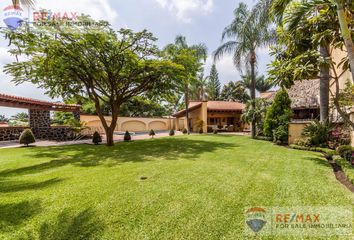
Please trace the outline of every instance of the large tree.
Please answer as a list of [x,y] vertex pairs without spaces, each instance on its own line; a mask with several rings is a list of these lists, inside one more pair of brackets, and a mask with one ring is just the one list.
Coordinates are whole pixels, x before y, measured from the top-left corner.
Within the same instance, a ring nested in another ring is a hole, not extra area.
[[[224,29],[222,36],[222,41],[227,38],[232,39],[221,45],[214,53],[214,59],[218,60],[226,54],[233,54],[234,65],[240,70],[246,66],[250,68],[252,78],[251,95],[251,99],[255,100],[256,94],[256,76],[257,56],[256,52],[258,48],[268,46],[273,39],[273,36],[267,24],[259,21],[251,21],[247,24],[245,24],[246,20],[249,19],[250,11],[245,3],[240,3],[234,12],[234,19],[231,24]],[[252,123],[252,137],[256,137],[255,120]]]
[[198,78],[198,73],[203,72],[202,63],[206,61],[207,55],[207,49],[206,45],[201,43],[193,45],[188,45],[186,38],[183,36],[179,35],[175,38],[175,42],[167,45],[164,49],[165,55],[167,58],[183,66],[185,71],[183,76],[180,80],[180,90],[184,91],[184,95],[186,113],[185,118],[186,116],[188,134],[190,132],[189,113],[188,104],[189,106],[189,99],[190,85],[196,82]]
[[227,101],[235,101],[239,102],[246,103],[250,100],[250,97],[245,87],[240,81],[236,82],[230,81],[230,82],[224,85],[220,95],[220,100]]
[[218,100],[220,97],[221,84],[219,78],[217,69],[215,64],[213,64],[210,71],[209,80],[208,86],[209,100]]
[[[64,31],[40,31],[41,29],[32,29],[32,31],[22,28],[14,32],[7,31],[7,36],[11,39],[11,43],[15,48],[10,51],[14,55],[26,55],[25,61],[15,62],[5,65],[5,72],[12,75],[16,84],[31,82],[46,90],[49,95],[53,97],[57,96],[66,97],[81,94],[87,95],[94,103],[98,114],[106,133],[108,146],[114,145],[113,136],[116,126],[121,105],[133,97],[152,90],[157,93],[169,88],[173,82],[172,78],[177,76],[182,67],[168,60],[161,59],[159,50],[155,44],[156,38],[150,33],[145,30],[141,32],[134,32],[128,29],[122,29],[117,32],[101,22],[96,22],[84,16],[81,20],[88,21],[92,24],[85,26],[67,26]],[[102,102],[110,106],[112,117],[110,123],[105,119],[103,110],[100,106]]]

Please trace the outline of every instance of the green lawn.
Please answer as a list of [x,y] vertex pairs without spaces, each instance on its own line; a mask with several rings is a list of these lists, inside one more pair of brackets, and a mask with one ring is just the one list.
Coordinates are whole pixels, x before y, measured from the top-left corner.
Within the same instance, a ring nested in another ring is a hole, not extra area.
[[148,140],[118,144],[112,148],[90,145],[43,148],[0,149],[0,239],[244,239],[243,231],[244,223],[243,210],[249,206],[305,206],[314,205],[337,206],[354,204],[354,196],[335,179],[332,170],[319,154],[280,147],[268,142],[252,140],[246,137],[211,135],[195,135]]

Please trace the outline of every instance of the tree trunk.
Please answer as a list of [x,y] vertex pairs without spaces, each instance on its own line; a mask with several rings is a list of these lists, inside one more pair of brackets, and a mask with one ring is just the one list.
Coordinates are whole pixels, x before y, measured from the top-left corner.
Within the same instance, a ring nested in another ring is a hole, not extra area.
[[110,127],[106,130],[106,134],[107,146],[114,146],[114,128]]
[[[330,70],[329,65],[322,65],[324,66],[320,66],[320,121],[323,122],[327,121],[329,116],[329,96],[330,76]],[[330,57],[329,56],[329,46],[320,46],[320,53],[321,57],[326,58]]]
[[349,62],[352,76],[352,80],[354,83],[354,46],[353,41],[351,37],[351,32],[348,26],[348,22],[347,22],[344,10],[344,7],[340,0],[335,0],[335,1],[337,8],[337,13],[340,25],[341,32],[348,54]]
[[[256,56],[255,52],[252,52],[251,55],[250,66],[251,64],[251,78],[252,82],[251,83],[251,87],[250,91],[252,103],[252,108],[255,109],[256,105],[255,107],[256,89],[256,76],[255,72]],[[253,138],[257,137],[256,136],[256,123],[255,119],[253,119],[251,125],[252,133],[251,131],[252,137]]]
[[187,125],[186,128],[188,132],[188,136],[190,134],[189,119],[189,111],[188,107],[189,103],[189,93],[188,84],[186,84],[185,87],[185,103],[186,113],[185,118],[186,116],[186,121]]

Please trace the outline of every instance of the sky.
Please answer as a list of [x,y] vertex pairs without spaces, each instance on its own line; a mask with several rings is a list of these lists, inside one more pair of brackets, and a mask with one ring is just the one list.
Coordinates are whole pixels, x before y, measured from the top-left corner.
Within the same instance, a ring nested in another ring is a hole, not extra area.
[[[115,29],[125,28],[129,28],[135,31],[140,31],[146,28],[158,38],[157,44],[161,48],[174,41],[176,35],[185,35],[189,44],[205,43],[208,48],[209,56],[205,65],[205,76],[209,75],[211,65],[213,64],[212,53],[221,43],[221,34],[225,26],[229,25],[233,18],[233,11],[241,1],[237,0],[121,0],[37,0],[35,9],[49,9],[55,12],[75,12],[79,15],[82,13],[91,15],[95,19],[101,19],[109,21]],[[3,93],[45,100],[57,101],[61,99],[51,99],[45,95],[45,90],[37,88],[36,86],[28,83],[17,86],[11,82],[12,78],[3,73],[3,66],[15,60],[16,59],[8,54],[8,41],[1,35],[0,44],[0,93]],[[240,74],[235,68],[232,61],[232,56],[226,56],[216,63],[220,81],[224,84],[230,81],[236,81],[240,79]],[[266,74],[266,67],[270,60],[268,49],[258,49],[258,72],[261,74]],[[4,108],[0,107],[0,114],[10,116],[22,110],[16,109]],[[2,0],[0,4],[1,10],[10,4],[12,0]],[[254,5],[254,0],[244,0],[244,2],[250,6]],[[4,26],[3,19],[0,19],[0,25]]]

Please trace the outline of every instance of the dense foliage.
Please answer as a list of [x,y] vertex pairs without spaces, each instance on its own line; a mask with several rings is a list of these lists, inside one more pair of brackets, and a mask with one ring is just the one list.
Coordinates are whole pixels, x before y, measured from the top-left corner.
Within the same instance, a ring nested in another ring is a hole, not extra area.
[[[100,118],[107,137],[107,145],[113,145],[113,133],[116,126],[121,105],[133,97],[148,93],[153,94],[170,91],[176,81],[183,72],[184,68],[170,60],[162,59],[160,51],[156,45],[156,39],[149,31],[134,32],[128,29],[122,29],[117,32],[108,26],[83,16],[79,19],[98,23],[85,26],[72,25],[56,31],[41,31],[40,26],[34,26],[31,32],[25,27],[12,32],[7,30],[6,36],[11,39],[11,43],[14,47],[10,52],[15,55],[26,55],[25,60],[5,65],[5,72],[12,75],[16,84],[31,82],[47,90],[48,94],[53,97],[60,96],[64,98],[81,95],[87,95],[95,106],[96,111]],[[101,103],[105,103],[111,108],[112,122],[107,122],[104,117],[104,111],[101,107]]]
[[267,111],[265,120],[264,125],[264,131],[265,135],[273,138],[273,141],[284,143],[288,141],[288,125],[292,116],[291,101],[288,94],[286,90],[282,89],[276,95],[272,104]]
[[208,78],[208,100],[219,100],[220,97],[221,85],[219,78],[217,69],[215,64],[213,64],[211,68],[210,74]]
[[[257,130],[256,132],[257,136],[261,136],[265,134],[263,133],[264,125],[264,120],[266,116],[267,108],[269,107],[270,103],[264,99],[258,98],[255,100],[251,100],[246,103],[245,111],[244,112],[241,117],[241,120],[246,123],[248,123],[254,121],[256,122],[256,126]],[[253,101],[255,101],[255,104],[253,104]]]
[[33,133],[30,129],[25,129],[21,134],[19,140],[20,144],[25,144],[23,145],[29,146],[29,144],[34,143],[36,142],[35,137]]
[[96,145],[97,145],[102,142],[102,138],[100,134],[96,131],[95,131],[93,135],[93,137],[92,142]]

